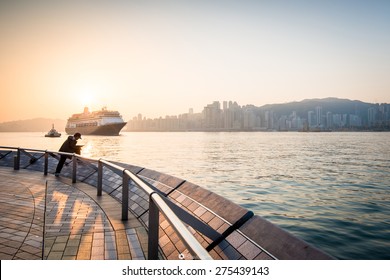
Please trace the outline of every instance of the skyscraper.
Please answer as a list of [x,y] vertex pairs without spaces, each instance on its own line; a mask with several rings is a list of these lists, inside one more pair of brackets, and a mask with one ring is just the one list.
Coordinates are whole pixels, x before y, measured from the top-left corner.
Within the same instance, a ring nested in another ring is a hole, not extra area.
[[374,107],[370,107],[368,110],[368,122],[369,126],[371,126],[375,124],[376,118],[376,111]]
[[316,125],[317,127],[321,127],[322,123],[322,108],[321,106],[317,106],[316,109]]
[[204,112],[205,124],[206,128],[211,129],[215,129],[220,128],[220,110],[221,112],[220,106],[220,102],[216,101],[212,102],[214,103],[208,105],[205,107],[204,108]]
[[328,129],[331,129],[333,126],[333,117],[331,112],[327,112],[326,117],[326,125]]
[[309,111],[308,114],[308,123],[309,127],[314,127],[316,123],[315,120],[315,116],[314,111]]

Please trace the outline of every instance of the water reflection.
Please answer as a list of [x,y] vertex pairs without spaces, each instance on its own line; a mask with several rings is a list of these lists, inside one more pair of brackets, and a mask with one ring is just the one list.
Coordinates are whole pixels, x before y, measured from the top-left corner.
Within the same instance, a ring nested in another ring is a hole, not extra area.
[[89,135],[84,137],[84,142],[83,140],[84,145],[82,151],[82,155],[86,157],[95,158],[104,158],[114,160],[118,160],[119,154],[123,153],[122,141],[121,140],[122,138],[118,136],[114,137],[100,136],[93,136]]

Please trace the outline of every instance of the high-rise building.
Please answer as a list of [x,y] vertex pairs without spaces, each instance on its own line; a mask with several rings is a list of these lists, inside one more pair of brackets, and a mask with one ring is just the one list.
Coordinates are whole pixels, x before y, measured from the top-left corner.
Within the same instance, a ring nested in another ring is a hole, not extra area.
[[265,127],[268,129],[273,129],[274,127],[274,115],[273,111],[265,111]]
[[220,106],[220,102],[216,101],[212,102],[214,103],[208,105],[205,107],[204,108],[204,112],[205,128],[210,129],[216,129],[220,128],[220,118],[221,120],[220,113],[221,111]]
[[349,117],[349,125],[354,128],[359,127],[361,127],[362,126],[362,122],[361,118],[357,115],[353,114],[350,114]]
[[328,129],[332,129],[333,125],[333,116],[331,112],[327,112],[326,117],[326,126]]
[[368,110],[368,125],[371,126],[375,124],[376,120],[376,109],[374,107],[370,107]]
[[316,109],[316,125],[317,127],[321,127],[322,123],[322,107],[320,106],[318,106],[314,109]]
[[315,116],[314,111],[309,111],[308,114],[308,123],[309,127],[313,127],[316,126]]
[[223,101],[223,109],[224,113],[228,108],[228,104],[227,101]]

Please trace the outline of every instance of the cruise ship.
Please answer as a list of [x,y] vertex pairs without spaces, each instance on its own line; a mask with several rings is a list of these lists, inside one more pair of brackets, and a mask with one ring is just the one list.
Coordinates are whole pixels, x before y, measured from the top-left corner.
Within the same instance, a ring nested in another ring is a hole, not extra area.
[[84,107],[84,113],[74,114],[68,119],[65,129],[66,133],[71,134],[78,132],[84,135],[105,135],[110,136],[119,135],[120,131],[126,124],[121,116],[118,111],[110,111],[105,107],[98,111],[89,112],[88,107]]

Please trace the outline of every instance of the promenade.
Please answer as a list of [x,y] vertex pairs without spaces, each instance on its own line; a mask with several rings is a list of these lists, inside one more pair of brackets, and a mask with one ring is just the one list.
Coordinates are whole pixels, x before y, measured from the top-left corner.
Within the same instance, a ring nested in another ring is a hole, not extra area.
[[[208,258],[219,260],[322,259],[332,258],[252,212],[210,191],[188,181],[149,169],[120,163],[116,164],[102,160],[96,161],[75,156],[76,160],[64,167],[60,177],[55,177],[53,173],[59,157],[53,153],[18,148],[16,151],[0,150],[0,259],[5,260],[21,259],[67,260],[142,260],[147,258],[175,260],[180,259],[195,259],[207,251]],[[190,252],[189,246],[199,248],[199,252]],[[156,201],[160,201],[162,209],[157,210]],[[102,190],[102,196],[97,196],[98,191]],[[149,253],[147,246],[153,244]],[[148,231],[156,235],[148,236]]]
[[121,203],[105,193],[98,197],[95,188],[84,183],[78,183],[72,184],[70,179],[62,177],[55,177],[50,174],[46,176],[39,172],[24,170],[15,171],[9,168],[0,168],[0,259],[5,260],[123,260],[131,259],[144,260],[147,252],[147,232],[137,219],[129,212],[127,221],[121,221]]

